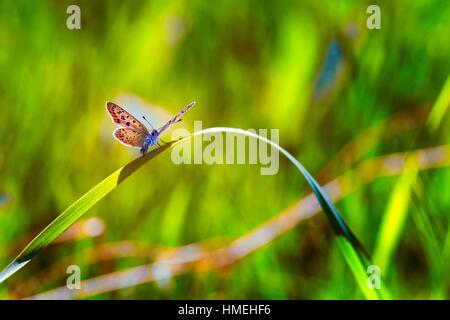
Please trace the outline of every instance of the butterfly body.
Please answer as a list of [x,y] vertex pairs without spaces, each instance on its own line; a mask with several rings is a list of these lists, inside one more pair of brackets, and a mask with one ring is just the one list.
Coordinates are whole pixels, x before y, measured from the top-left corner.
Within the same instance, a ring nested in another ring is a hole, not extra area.
[[123,144],[130,147],[140,148],[141,155],[144,155],[151,146],[159,146],[160,134],[175,123],[181,121],[181,116],[196,104],[193,102],[185,107],[161,127],[162,128],[149,130],[138,120],[124,109],[113,102],[107,102],[106,104],[107,110],[113,121],[119,128],[115,129],[113,133],[114,138]]
[[145,137],[140,150],[141,154],[145,154],[150,147],[155,146],[158,144],[159,137],[159,133],[158,130],[151,130],[149,134],[146,136]]

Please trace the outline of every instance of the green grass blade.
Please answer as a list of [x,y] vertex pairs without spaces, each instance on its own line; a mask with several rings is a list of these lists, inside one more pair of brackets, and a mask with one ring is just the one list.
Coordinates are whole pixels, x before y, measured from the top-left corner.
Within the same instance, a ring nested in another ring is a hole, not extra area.
[[[34,238],[22,252],[17,256],[15,260],[4,269],[0,274],[0,282],[2,282],[28,263],[37,253],[48,245],[69,227],[95,204],[115,188],[144,164],[162,152],[182,141],[195,136],[204,134],[226,132],[246,135],[264,141],[278,150],[292,162],[303,175],[312,189],[327,217],[332,227],[338,236],[343,236],[354,251],[342,250],[343,253],[352,270],[356,270],[353,264],[356,259],[362,265],[368,265],[370,258],[359,241],[353,234],[325,192],[311,175],[290,153],[280,146],[264,137],[258,135],[254,133],[240,129],[221,127],[202,130],[174,142],[168,143],[162,147],[151,152],[145,156],[137,159],[124,166],[113,173],[90,190],[62,213],[38,235]],[[355,277],[358,279],[362,276],[356,272]],[[356,258],[353,253],[356,253]]]
[[[366,269],[358,255],[351,244],[346,238],[342,237],[338,237],[336,240],[340,249],[343,254],[346,261],[350,268],[361,291],[366,299],[371,300],[380,300],[378,289],[369,289],[366,283],[368,278],[366,271]],[[384,290],[383,286],[382,284],[380,290]]]
[[433,106],[428,119],[428,124],[434,133],[438,128],[447,111],[450,106],[450,75],[449,75],[436,101]]
[[397,246],[407,218],[410,203],[410,194],[415,184],[418,174],[417,159],[413,157],[409,157],[405,163],[405,167],[402,174],[397,181],[390,198],[380,226],[374,256],[374,260],[384,273],[386,272],[390,264],[391,257]]

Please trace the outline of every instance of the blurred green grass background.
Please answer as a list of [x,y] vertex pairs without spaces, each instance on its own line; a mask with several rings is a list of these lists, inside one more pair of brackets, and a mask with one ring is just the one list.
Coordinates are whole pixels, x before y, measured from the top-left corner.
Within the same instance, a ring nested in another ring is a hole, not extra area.
[[[172,114],[194,99],[198,105],[185,116],[184,127],[192,129],[193,120],[203,120],[203,127],[280,128],[280,144],[294,154],[324,184],[353,166],[335,158],[344,146],[380,123],[379,132],[363,143],[364,152],[346,151],[346,156],[358,163],[377,156],[449,143],[448,117],[440,113],[438,130],[429,130],[424,121],[441,93],[444,105],[449,105],[443,89],[450,72],[450,6],[447,1],[377,1],[381,8],[382,30],[367,30],[366,25],[368,1],[222,1],[76,1],[81,9],[81,30],[66,29],[66,9],[73,1],[0,1],[0,106],[3,117],[0,129],[0,193],[7,198],[0,208],[0,266],[8,264],[31,238],[88,189],[135,156],[110,137],[113,126],[104,109],[105,100],[133,103],[135,96]],[[71,264],[82,264],[82,279],[125,269],[147,261],[141,258],[118,259],[104,262],[88,261],[83,249],[117,241],[130,241],[171,248],[213,238],[222,243],[237,238],[276,215],[310,192],[302,178],[292,174],[294,167],[282,158],[278,175],[261,177],[257,166],[173,165],[168,152],[155,159],[94,207],[85,218],[98,217],[105,229],[98,235],[53,245],[0,287],[1,299],[32,295],[65,284],[66,269],[52,267],[63,258],[73,254]],[[446,298],[450,296],[449,262],[450,258],[449,168],[418,172],[416,179],[404,175],[379,179],[358,189],[336,204],[365,246],[383,261],[382,274],[395,298]],[[363,297],[333,238],[332,231],[323,214],[318,214],[227,269],[172,277],[165,285],[150,283],[95,296],[100,299],[115,298],[231,298],[347,299]],[[399,111],[403,119],[418,118],[420,123],[397,133]],[[161,123],[168,118],[152,118],[152,108],[143,109],[145,115]],[[45,270],[57,275],[55,280],[46,281]],[[44,270],[43,278],[21,289]],[[399,217],[393,229],[383,226]],[[395,118],[391,125],[382,125]]]

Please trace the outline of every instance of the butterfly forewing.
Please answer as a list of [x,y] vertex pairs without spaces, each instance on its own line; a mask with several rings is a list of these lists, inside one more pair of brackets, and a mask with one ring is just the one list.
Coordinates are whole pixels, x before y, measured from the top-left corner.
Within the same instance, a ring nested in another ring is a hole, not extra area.
[[141,131],[148,135],[148,129],[138,120],[124,109],[112,102],[107,102],[107,110],[111,117],[114,123],[121,126],[133,129],[136,131]]
[[144,141],[146,135],[143,131],[139,131],[131,128],[119,128],[115,130],[114,130],[113,134],[116,139],[125,145],[133,147],[141,147]]
[[180,120],[181,116],[185,113],[191,108],[195,105],[195,102],[191,102],[190,104],[185,107],[172,118],[162,127],[159,129],[158,130],[159,133],[167,129],[172,125]]

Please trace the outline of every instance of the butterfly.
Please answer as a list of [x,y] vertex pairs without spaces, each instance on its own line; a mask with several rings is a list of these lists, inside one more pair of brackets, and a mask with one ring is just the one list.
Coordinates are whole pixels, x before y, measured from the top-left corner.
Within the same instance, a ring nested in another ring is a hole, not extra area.
[[154,129],[152,125],[143,117],[153,129],[149,130],[138,120],[124,109],[113,102],[106,102],[106,108],[114,123],[121,126],[113,131],[113,137],[124,145],[132,147],[139,148],[142,155],[146,153],[149,147],[154,146],[159,146],[160,134],[174,124],[182,120],[181,116],[194,106],[196,102],[192,102],[185,107],[168,121],[159,129]]

